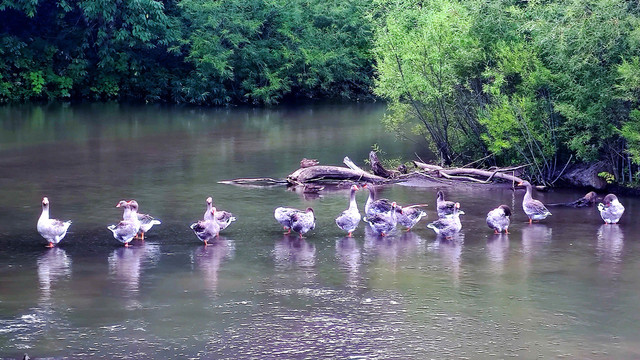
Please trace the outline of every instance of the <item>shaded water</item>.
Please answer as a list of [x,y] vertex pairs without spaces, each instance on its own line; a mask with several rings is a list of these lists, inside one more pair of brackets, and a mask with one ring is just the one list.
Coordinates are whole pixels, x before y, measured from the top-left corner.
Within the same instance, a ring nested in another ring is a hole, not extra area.
[[[344,358],[381,359],[553,357],[607,359],[640,357],[640,247],[637,236],[640,226],[632,219],[640,210],[638,199],[621,198],[628,210],[619,226],[602,226],[596,209],[552,209],[553,217],[529,227],[520,206],[524,191],[441,187],[449,198],[463,203],[463,229],[456,241],[439,242],[425,224],[436,217],[434,206],[437,188],[385,187],[380,194],[402,204],[428,202],[428,218],[411,231],[386,238],[371,236],[361,223],[353,238],[346,238],[332,220],[348,205],[346,190],[308,198],[280,187],[251,188],[217,184],[220,180],[244,177],[283,177],[295,169],[301,157],[316,158],[325,164],[339,164],[345,154],[361,164],[372,143],[378,143],[392,157],[413,158],[416,148],[393,140],[378,124],[385,110],[381,105],[321,106],[271,110],[221,110],[95,104],[69,107],[0,107],[0,358],[37,357],[68,358],[191,358],[214,359],[257,358]],[[136,198],[142,210],[164,221],[152,229],[145,243],[123,248],[105,227],[122,216],[114,207],[118,199]],[[218,207],[235,213],[238,219],[213,246],[203,247],[187,226],[204,212],[204,199],[211,194]],[[283,235],[271,212],[278,205],[315,208],[318,226],[303,240]],[[50,198],[52,216],[74,222],[59,248],[47,249],[35,228],[42,196]],[[503,202],[515,209],[510,235],[494,236],[485,224],[486,212]],[[569,201],[584,195],[580,192],[556,191],[534,195],[545,202]],[[367,194],[360,192],[358,198],[361,211]]]

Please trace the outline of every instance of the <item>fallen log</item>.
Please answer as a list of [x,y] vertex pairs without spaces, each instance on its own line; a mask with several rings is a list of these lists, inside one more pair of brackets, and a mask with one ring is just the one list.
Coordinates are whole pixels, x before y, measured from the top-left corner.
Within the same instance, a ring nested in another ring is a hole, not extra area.
[[547,204],[545,205],[550,206],[555,206],[557,207],[562,206],[578,208],[585,207],[590,207],[595,205],[600,199],[596,193],[592,191],[588,193],[584,196],[572,202]]
[[[440,176],[449,179],[464,180],[473,182],[484,183],[482,184],[490,183],[494,178],[498,178],[516,183],[523,182],[523,179],[514,175],[506,174],[503,172],[516,170],[518,168],[508,168],[492,170],[487,170],[468,168],[455,168],[447,169],[436,165],[432,165],[416,161],[412,161],[417,168],[423,169]],[[477,177],[481,177],[483,179],[478,179]]]
[[365,172],[351,169],[344,167],[319,165],[305,168],[301,168],[288,175],[287,180],[290,184],[297,185],[306,183],[328,181],[361,181],[371,183],[386,183],[390,180],[382,177]]
[[226,184],[239,185],[251,187],[253,186],[258,187],[275,186],[284,185],[288,183],[285,179],[261,178],[238,178],[240,179],[226,180],[222,180],[217,182],[221,184]]

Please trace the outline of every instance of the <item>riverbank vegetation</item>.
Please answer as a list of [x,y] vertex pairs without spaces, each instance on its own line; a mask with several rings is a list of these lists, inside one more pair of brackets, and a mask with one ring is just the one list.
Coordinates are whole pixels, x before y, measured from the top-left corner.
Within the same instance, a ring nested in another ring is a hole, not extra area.
[[640,4],[622,0],[558,0],[554,1],[480,0],[349,0],[345,1],[285,0],[170,0],[164,1],[36,0],[27,2],[7,0],[0,3],[0,103],[34,100],[84,100],[125,99],[210,105],[243,104],[269,105],[300,99],[338,98],[352,101],[377,97],[387,100],[390,108],[384,122],[402,138],[427,142],[443,165],[464,164],[481,159],[479,166],[529,164],[530,176],[540,183],[553,183],[570,163],[607,163],[597,172],[611,174],[617,183],[638,184],[640,172]]

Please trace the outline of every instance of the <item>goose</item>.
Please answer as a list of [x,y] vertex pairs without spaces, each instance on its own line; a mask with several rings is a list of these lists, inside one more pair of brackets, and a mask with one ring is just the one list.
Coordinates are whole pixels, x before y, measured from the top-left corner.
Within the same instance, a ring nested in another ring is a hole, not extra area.
[[603,202],[598,204],[598,209],[602,218],[606,224],[617,224],[624,212],[625,208],[619,201],[616,195],[612,194],[609,194],[604,197]]
[[453,206],[447,206],[445,210],[451,214],[441,218],[427,225],[427,229],[428,228],[432,229],[438,236],[443,236],[449,240],[453,235],[461,230],[462,226],[459,215],[464,214],[464,211],[460,210],[460,203],[453,203]]
[[397,223],[397,213],[402,213],[402,209],[393,201],[391,204],[391,210],[390,212],[374,214],[365,218],[364,221],[368,223],[370,227],[375,233],[380,235],[385,236],[395,230]]
[[449,215],[450,215],[454,212],[453,211],[455,203],[451,201],[447,201],[444,199],[444,195],[442,191],[438,191],[437,193],[436,206],[439,219]]
[[151,215],[147,214],[137,214],[138,219],[141,223],[140,228],[140,238],[143,242],[144,241],[145,235],[154,225],[160,225],[161,221],[152,217]]
[[283,226],[284,230],[288,231],[284,234],[290,234],[292,225],[292,214],[303,212],[303,211],[298,209],[286,207],[279,207],[275,209],[274,214],[275,219]]
[[315,217],[313,209],[310,207],[304,212],[296,212],[291,215],[291,229],[299,234],[300,238],[309,231],[315,228]]
[[525,195],[523,199],[522,206],[525,213],[529,218],[530,225],[534,219],[536,221],[545,219],[547,216],[552,215],[541,201],[532,198],[532,188],[531,184],[527,181],[523,181],[518,184],[518,186],[526,186],[526,191]]
[[407,232],[411,230],[420,220],[423,217],[427,216],[426,212],[423,211],[418,207],[427,206],[427,204],[415,204],[417,205],[403,206],[399,207],[402,211],[397,217],[398,223],[405,227]]
[[123,243],[125,247],[129,247],[129,242],[135,237],[140,229],[140,222],[137,215],[138,203],[134,200],[128,201],[130,202],[121,201],[115,206],[124,208],[123,220],[117,224],[108,226],[107,228],[112,231],[114,238]]
[[194,232],[199,239],[204,242],[205,246],[207,246],[208,242],[219,236],[220,229],[220,225],[215,219],[216,208],[212,207],[208,215],[206,215],[204,219],[191,224],[190,227]]
[[69,227],[72,222],[70,221],[63,221],[55,219],[50,219],[49,201],[47,197],[43,197],[42,202],[42,212],[37,224],[37,230],[43,238],[48,241],[47,247],[51,248],[58,244],[65,236]]
[[[150,214],[145,214],[137,213],[137,217],[140,222],[140,229],[138,234],[133,238],[138,238],[138,235],[143,242],[144,240],[144,234],[150,230],[153,226],[161,224],[161,221],[154,218]],[[126,220],[130,215],[131,207],[123,207],[127,202],[123,200],[119,201],[119,205],[125,209],[123,215],[123,220]]]
[[349,207],[340,214],[335,220],[338,227],[348,233],[348,237],[352,237],[352,232],[356,229],[361,219],[361,215],[359,212],[356,201],[356,193],[359,189],[357,185],[352,185],[350,192],[350,198]]
[[215,218],[215,219],[219,226],[221,231],[225,229],[233,222],[237,220],[235,216],[231,213],[223,210],[215,210],[215,216],[211,216],[211,210],[213,206],[213,200],[211,196],[206,199],[207,208],[203,218],[206,220]]
[[391,212],[392,207],[391,206],[392,202],[387,199],[375,199],[376,195],[374,186],[366,184],[362,187],[369,190],[369,196],[365,204],[365,214],[370,217],[376,214],[382,213],[386,213]]
[[509,234],[508,229],[510,222],[511,210],[509,206],[505,205],[501,205],[496,208],[490,211],[487,215],[486,222],[489,228],[494,229],[494,233],[497,234],[501,233],[504,230],[506,234]]

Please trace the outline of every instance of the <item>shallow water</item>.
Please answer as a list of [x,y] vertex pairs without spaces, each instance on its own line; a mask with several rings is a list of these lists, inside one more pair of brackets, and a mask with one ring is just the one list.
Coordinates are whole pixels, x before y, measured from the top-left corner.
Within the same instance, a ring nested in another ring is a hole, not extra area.
[[[383,105],[315,106],[271,110],[219,109],[94,104],[78,106],[0,107],[0,358],[21,358],[26,351],[32,358],[199,358],[203,359],[284,358],[422,359],[427,358],[553,358],[611,359],[640,358],[640,246],[636,235],[640,227],[633,219],[640,209],[637,198],[621,198],[628,210],[619,225],[603,226],[596,209],[552,209],[553,215],[539,224],[528,225],[520,206],[524,191],[443,187],[419,188],[398,185],[381,189],[381,195],[403,204],[428,202],[427,217],[410,233],[399,232],[387,238],[372,236],[361,223],[353,238],[346,238],[332,221],[347,205],[347,189],[308,197],[281,187],[257,188],[218,184],[219,180],[253,177],[282,178],[295,169],[301,157],[316,158],[325,164],[340,164],[345,154],[361,165],[373,143],[377,143],[392,157],[413,158],[413,145],[394,141],[378,123],[384,112]],[[114,206],[121,198],[138,200],[141,210],[163,220],[149,232],[147,240],[124,249],[105,228],[122,215]],[[211,194],[218,207],[233,212],[238,218],[216,243],[205,248],[187,226],[204,213],[204,199]],[[435,218],[435,193],[440,189],[463,206],[463,231],[452,241],[440,241],[424,225]],[[318,226],[303,239],[283,235],[271,212],[280,205],[315,208]],[[52,217],[74,220],[70,231],[58,248],[46,249],[35,228],[43,195],[50,198]],[[503,202],[514,209],[510,235],[493,235],[484,222],[487,211]],[[534,195],[548,203],[575,200],[583,192],[553,191]],[[367,195],[361,190],[357,196],[361,211]]]

